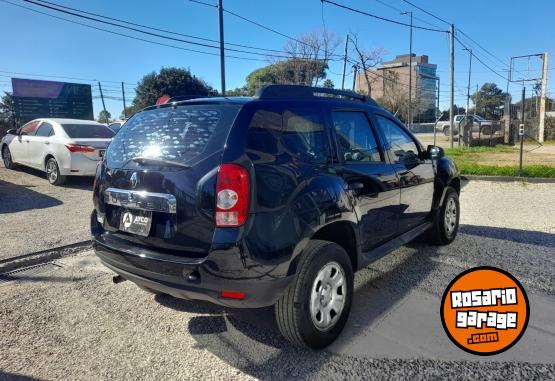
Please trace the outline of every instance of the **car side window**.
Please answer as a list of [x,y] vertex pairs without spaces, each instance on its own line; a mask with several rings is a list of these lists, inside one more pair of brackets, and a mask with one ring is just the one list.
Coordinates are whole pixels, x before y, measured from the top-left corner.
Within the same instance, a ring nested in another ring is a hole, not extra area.
[[40,122],[41,121],[31,121],[22,127],[20,131],[20,135],[34,135],[37,128]]
[[357,111],[337,111],[332,113],[332,119],[338,146],[339,154],[346,162],[381,162],[382,160],[375,136],[365,113]]
[[386,149],[389,153],[391,160],[396,163],[410,163],[418,160],[419,149],[417,145],[410,135],[399,125],[391,119],[384,117],[380,115],[376,115],[379,126],[382,131],[386,141]]
[[299,156],[300,159],[314,163],[326,163],[330,156],[330,152],[327,135],[324,128],[323,117],[319,110],[307,109],[288,109],[283,112],[282,144],[291,154]]
[[35,134],[35,136],[39,136],[46,137],[53,135],[53,129],[52,125],[46,122],[43,122],[38,129]]

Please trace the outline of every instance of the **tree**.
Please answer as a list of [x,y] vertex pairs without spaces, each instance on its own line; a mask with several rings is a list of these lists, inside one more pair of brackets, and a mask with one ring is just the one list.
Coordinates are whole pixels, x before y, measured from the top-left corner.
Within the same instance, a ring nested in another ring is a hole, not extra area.
[[12,94],[5,91],[0,101],[0,136],[4,134],[8,129],[15,128],[16,126],[15,107],[13,99]]
[[334,84],[330,79],[326,79],[323,83],[323,87],[325,88],[329,88],[333,89],[334,88]]
[[110,112],[103,110],[102,109],[99,113],[97,120],[100,123],[107,124],[111,122],[111,116]]
[[252,71],[246,78],[246,82],[245,91],[247,95],[254,95],[258,89],[265,85],[281,83],[284,84],[298,84],[311,85],[315,84],[316,78],[325,78],[327,66],[323,61],[312,61],[304,60],[301,64],[293,59],[284,61],[280,61]]
[[495,83],[485,83],[478,92],[471,95],[470,97],[475,105],[476,113],[488,119],[499,119],[502,114],[501,110],[504,104],[507,94],[502,91]]
[[302,34],[296,38],[288,40],[284,50],[290,58],[286,60],[291,83],[311,85],[317,86],[320,79],[326,78],[326,70],[328,67],[328,63],[340,43],[340,41],[334,33],[324,30],[322,31],[314,31]]
[[362,74],[365,80],[366,88],[359,88],[359,91],[370,96],[372,95],[371,90],[372,83],[379,79],[379,76],[372,74],[370,69],[382,62],[382,57],[384,53],[384,49],[381,48],[370,50],[365,49],[361,47],[357,34],[351,34],[350,40],[352,41],[356,55],[357,62],[356,65],[357,69],[362,69]]
[[199,95],[206,96],[214,92],[214,89],[205,82],[194,75],[187,69],[169,67],[171,68],[162,68],[159,73],[153,72],[146,75],[139,82],[136,89],[136,95],[132,103],[132,109],[129,111],[136,112],[148,106],[154,105],[159,97],[163,95],[175,96],[184,95]]

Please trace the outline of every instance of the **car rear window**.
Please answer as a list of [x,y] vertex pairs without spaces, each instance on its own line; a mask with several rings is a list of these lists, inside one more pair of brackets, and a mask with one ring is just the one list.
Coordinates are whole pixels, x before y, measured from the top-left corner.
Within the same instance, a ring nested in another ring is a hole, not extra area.
[[116,134],[107,127],[102,125],[90,124],[65,124],[61,126],[70,138],[111,138]]
[[113,168],[124,167],[132,158],[141,156],[156,158],[190,164],[199,160],[208,155],[223,149],[227,136],[240,107],[239,105],[205,104],[196,104],[174,107],[167,107],[141,112],[136,114],[124,124],[110,145],[107,152],[107,165]]

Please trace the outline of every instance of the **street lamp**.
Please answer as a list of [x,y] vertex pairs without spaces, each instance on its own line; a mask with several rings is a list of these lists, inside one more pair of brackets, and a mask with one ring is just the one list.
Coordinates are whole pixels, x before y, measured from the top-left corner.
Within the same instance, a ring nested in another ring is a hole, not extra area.
[[402,12],[401,15],[410,15],[410,26],[409,49],[409,97],[408,116],[407,121],[410,130],[412,122],[412,51],[413,29],[413,13],[411,10],[406,12]]

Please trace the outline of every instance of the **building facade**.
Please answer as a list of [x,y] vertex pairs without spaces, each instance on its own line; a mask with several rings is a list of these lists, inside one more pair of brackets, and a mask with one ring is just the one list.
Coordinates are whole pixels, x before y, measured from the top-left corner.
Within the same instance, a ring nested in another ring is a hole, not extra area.
[[380,101],[401,119],[406,122],[408,117],[408,101],[410,72],[412,71],[412,86],[410,86],[412,102],[412,117],[410,122],[430,122],[435,121],[436,113],[438,78],[436,74],[437,65],[429,63],[427,55],[412,55],[412,66],[408,65],[411,61],[409,54],[397,55],[394,60],[385,62],[371,69],[366,73],[359,73],[357,79],[357,91],[368,94],[373,98]]

